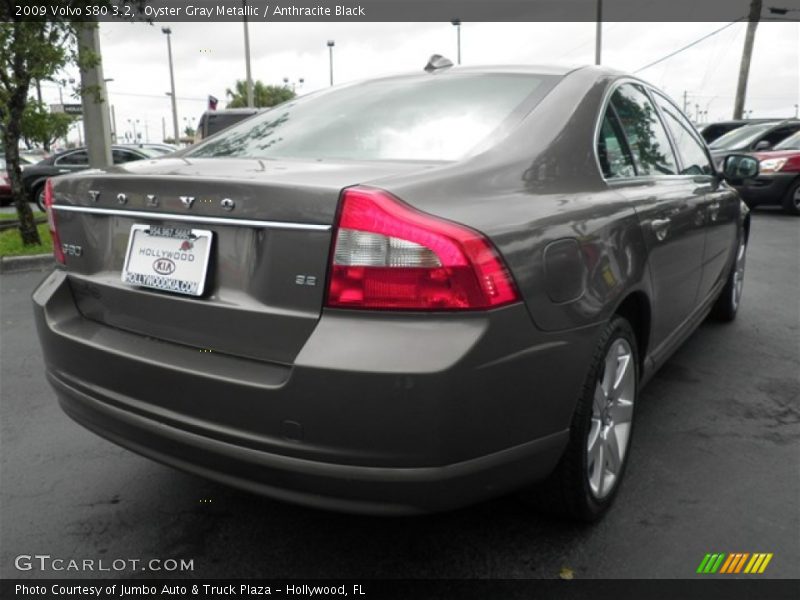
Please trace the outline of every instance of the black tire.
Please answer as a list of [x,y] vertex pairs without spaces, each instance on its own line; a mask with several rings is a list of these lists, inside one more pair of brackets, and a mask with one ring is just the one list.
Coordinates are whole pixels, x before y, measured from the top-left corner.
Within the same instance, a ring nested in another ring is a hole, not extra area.
[[43,183],[36,187],[33,191],[33,197],[34,201],[38,208],[42,212],[46,212],[46,208],[44,202],[44,194],[45,184]]
[[715,320],[723,322],[731,322],[736,318],[741,301],[744,274],[746,262],[746,254],[747,240],[744,232],[741,231],[736,254],[733,264],[725,284],[711,311],[710,316]]
[[783,199],[782,204],[783,209],[787,214],[796,215],[794,216],[800,215],[800,179],[797,179],[788,189]]
[[[620,487],[628,460],[634,421],[631,417],[627,430],[627,434],[613,486],[600,497],[593,491],[590,481],[592,467],[589,456],[589,441],[597,422],[593,414],[596,390],[602,384],[605,374],[607,357],[619,340],[624,340],[632,353],[628,365],[633,375],[633,384],[631,414],[638,395],[639,373],[638,350],[636,336],[627,320],[615,315],[607,325],[600,338],[572,420],[568,445],[556,468],[546,480],[527,490],[526,494],[536,507],[548,513],[586,522],[596,521],[606,513],[612,504]],[[601,479],[605,471],[605,462],[601,471]]]

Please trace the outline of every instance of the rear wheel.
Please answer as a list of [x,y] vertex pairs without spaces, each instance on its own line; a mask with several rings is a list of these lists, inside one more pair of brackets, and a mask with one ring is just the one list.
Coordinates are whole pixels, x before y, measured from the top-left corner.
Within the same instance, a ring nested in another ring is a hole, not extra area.
[[800,215],[800,179],[798,179],[787,191],[782,203],[783,208],[786,213],[794,215]]
[[608,324],[600,339],[572,421],[568,446],[557,467],[548,479],[531,490],[533,501],[541,508],[553,513],[584,521],[598,520],[610,507],[619,488],[627,462],[633,425],[633,412],[638,393],[638,355],[636,338],[628,321],[616,315]]
[[746,259],[746,242],[745,233],[741,232],[735,260],[727,281],[720,295],[712,308],[711,315],[716,320],[727,322],[733,321],[736,317],[741,300],[743,288],[743,280],[745,271]]

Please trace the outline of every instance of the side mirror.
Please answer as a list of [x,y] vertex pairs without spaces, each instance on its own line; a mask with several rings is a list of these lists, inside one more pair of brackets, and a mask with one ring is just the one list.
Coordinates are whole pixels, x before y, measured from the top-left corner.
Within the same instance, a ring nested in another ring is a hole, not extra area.
[[765,140],[761,140],[755,145],[754,149],[755,151],[759,151],[766,150],[772,147],[772,145],[769,141]]
[[723,177],[727,180],[737,180],[750,179],[755,177],[759,174],[760,164],[756,158],[748,155],[734,154],[725,157],[723,164],[722,173]]

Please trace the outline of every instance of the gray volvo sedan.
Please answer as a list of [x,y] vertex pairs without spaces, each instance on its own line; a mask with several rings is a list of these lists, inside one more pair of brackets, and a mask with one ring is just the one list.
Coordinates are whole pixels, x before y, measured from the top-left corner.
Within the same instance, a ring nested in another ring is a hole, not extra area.
[[221,482],[286,501],[350,512],[404,514],[450,509],[522,488],[536,505],[589,522],[605,513],[617,492],[628,460],[637,399],[643,385],[708,314],[733,320],[740,302],[750,221],[747,209],[725,179],[753,177],[759,166],[753,158],[732,155],[718,174],[702,139],[672,101],[645,82],[605,68],[494,67],[454,68],[436,60],[423,72],[344,85],[291,100],[168,157],[67,175],[47,184],[46,198],[58,266],[34,292],[33,302],[49,380],[66,414],[99,435],[147,457]]

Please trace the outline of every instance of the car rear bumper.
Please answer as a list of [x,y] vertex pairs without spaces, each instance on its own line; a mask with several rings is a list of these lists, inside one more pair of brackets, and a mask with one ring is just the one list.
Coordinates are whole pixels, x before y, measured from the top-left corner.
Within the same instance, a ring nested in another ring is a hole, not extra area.
[[746,185],[739,186],[735,186],[743,199],[748,205],[753,206],[763,204],[780,204],[793,181],[797,179],[798,173],[774,173],[776,174],[760,175]]
[[47,365],[47,375],[65,412],[82,425],[113,442],[168,465],[281,500],[342,511],[378,514],[409,514],[454,508],[498,495],[545,476],[554,468],[567,442],[569,423],[594,343],[596,327],[546,337],[534,329],[522,305],[467,318],[419,319],[384,315],[358,320],[349,315],[326,314],[292,366],[202,354],[197,349],[154,340],[86,319],[77,311],[66,272],[54,271],[33,294],[37,327]]

